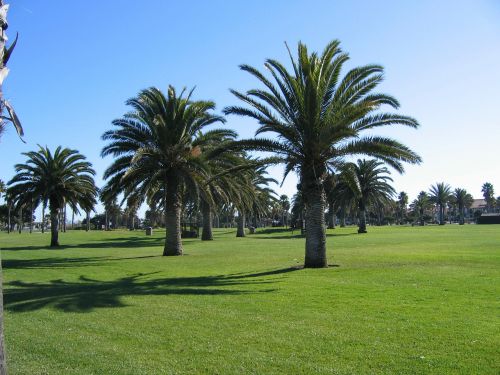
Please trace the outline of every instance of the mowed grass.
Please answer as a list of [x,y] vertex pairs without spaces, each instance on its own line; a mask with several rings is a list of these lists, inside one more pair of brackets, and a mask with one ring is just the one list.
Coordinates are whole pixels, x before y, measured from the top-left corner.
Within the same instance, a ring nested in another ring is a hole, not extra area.
[[184,257],[162,257],[162,230],[147,238],[142,231],[85,232],[75,231],[61,234],[62,248],[55,250],[47,249],[48,234],[0,234],[4,272],[5,330],[10,374],[410,374],[498,374],[500,370],[500,226],[449,225],[442,227],[390,227],[370,228],[367,235],[357,235],[354,227],[328,231],[328,251],[331,267],[327,269],[300,269],[304,253],[304,239],[290,236],[289,231],[268,229],[239,239],[231,229],[215,230],[215,241],[186,240]]

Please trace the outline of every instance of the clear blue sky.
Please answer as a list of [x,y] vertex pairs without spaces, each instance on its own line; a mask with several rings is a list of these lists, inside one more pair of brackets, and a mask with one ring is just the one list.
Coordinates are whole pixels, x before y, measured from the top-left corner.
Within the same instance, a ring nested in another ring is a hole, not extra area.
[[[351,54],[350,66],[379,62],[386,67],[386,79],[380,89],[399,98],[402,113],[416,117],[421,123],[420,130],[390,129],[382,131],[404,142],[420,153],[424,160],[423,165],[408,167],[404,176],[394,176],[397,190],[407,191],[411,199],[435,182],[444,181],[455,187],[464,187],[479,199],[482,182],[491,181],[496,188],[496,195],[500,195],[500,1],[281,1],[124,1],[11,0],[9,36],[13,38],[15,31],[20,33],[19,43],[9,64],[11,72],[4,84],[5,95],[13,104],[25,127],[27,145],[20,142],[11,128],[0,142],[0,178],[7,182],[14,174],[13,165],[24,160],[20,153],[36,148],[37,143],[54,148],[58,145],[76,148],[90,159],[98,173],[97,184],[102,185],[102,173],[111,160],[99,157],[103,143],[99,138],[113,119],[120,117],[127,109],[123,102],[143,88],[154,86],[165,89],[169,83],[179,88],[196,86],[195,98],[216,100],[219,112],[224,106],[236,103],[228,88],[243,90],[255,87],[256,81],[238,69],[238,64],[247,63],[261,68],[265,58],[287,59],[284,40],[294,47],[300,39],[313,50],[321,50],[331,39],[340,39],[344,50]],[[230,116],[227,126],[234,128],[244,137],[252,137],[256,127],[252,121]],[[290,177],[279,191],[291,195],[295,192],[296,179]],[[282,176],[279,169],[271,169],[278,179]]]

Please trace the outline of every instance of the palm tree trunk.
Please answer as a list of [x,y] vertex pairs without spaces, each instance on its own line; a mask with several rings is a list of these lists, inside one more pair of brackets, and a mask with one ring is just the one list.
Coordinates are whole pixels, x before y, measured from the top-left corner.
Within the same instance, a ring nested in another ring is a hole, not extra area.
[[10,234],[11,230],[11,206],[9,202],[8,207],[8,234]]
[[19,209],[18,222],[18,233],[20,234],[22,233],[23,221],[23,212],[22,205]]
[[63,231],[65,234],[66,230],[66,226],[67,212],[67,206],[65,205],[63,209]]
[[333,203],[331,202],[329,203],[328,214],[328,229],[335,229],[335,215],[336,217],[335,211],[335,207]]
[[459,225],[463,225],[465,224],[464,213],[464,207],[459,207]]
[[[6,357],[4,341],[3,324],[3,283],[2,276],[3,272],[1,264],[1,258],[0,261],[0,375],[7,375]],[[1,0],[0,3],[1,5]]]
[[363,201],[360,201],[359,204],[359,216],[358,233],[367,233],[366,224],[366,207]]
[[182,255],[183,252],[181,236],[181,199],[179,189],[178,177],[173,174],[167,177],[166,184],[165,209],[165,217],[166,237],[163,255],[166,256],[173,256]]
[[33,202],[31,199],[30,214],[30,220],[29,229],[29,233],[32,234],[33,228]]
[[86,215],[87,220],[86,221],[86,231],[88,232],[90,229],[90,212],[91,211],[87,210]]
[[317,184],[305,181],[305,186],[314,186],[304,192],[305,202],[305,235],[306,239],[305,250],[305,258],[304,267],[309,268],[314,268],[327,267],[326,249],[325,210],[325,196],[322,184]]
[[59,232],[59,209],[51,207],[50,209],[51,227],[51,241],[50,245],[51,247],[55,247],[59,246],[58,236]]
[[74,220],[75,212],[73,208],[72,210],[72,214],[71,227],[72,231],[74,228]]
[[445,225],[444,218],[444,207],[443,205],[439,205],[439,224],[441,225]]
[[237,232],[236,237],[245,237],[245,233],[246,219],[244,210],[239,210],[238,216],[237,227]]
[[45,233],[45,210],[46,206],[45,208],[45,203],[43,203],[42,206],[42,233]]
[[209,240],[213,240],[212,225],[212,214],[210,206],[206,203],[202,202],[202,210],[203,222],[202,235],[201,239],[204,241]]

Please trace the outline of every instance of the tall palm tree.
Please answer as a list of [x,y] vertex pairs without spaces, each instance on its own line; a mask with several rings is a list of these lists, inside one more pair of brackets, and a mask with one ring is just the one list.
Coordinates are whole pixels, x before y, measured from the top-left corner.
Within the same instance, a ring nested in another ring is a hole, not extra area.
[[403,191],[399,193],[397,200],[399,222],[399,224],[402,224],[402,222],[405,216],[409,198],[406,192]]
[[274,178],[268,177],[268,173],[264,165],[260,165],[252,171],[252,177],[248,184],[248,188],[250,192],[249,196],[253,202],[248,213],[255,219],[253,224],[256,228],[258,223],[262,218],[264,218],[272,216],[273,209],[279,205],[278,195],[276,193],[269,185],[278,183]]
[[185,89],[178,95],[173,87],[169,86],[166,97],[158,88],[150,88],[141,91],[138,96],[127,101],[126,103],[134,109],[119,119],[112,121],[115,128],[104,133],[102,139],[111,142],[102,149],[102,157],[110,155],[116,158],[104,174],[109,184],[116,184],[127,196],[133,192],[143,198],[157,191],[164,191],[164,207],[166,226],[166,238],[163,255],[182,255],[181,229],[182,187],[187,185],[196,186],[200,180],[199,176],[207,173],[206,164],[201,156],[205,150],[203,141],[197,141],[196,135],[209,125],[226,120],[209,112],[216,107],[212,101],[191,101],[192,91],[185,97]]
[[[0,0],[0,138],[3,133],[7,122],[12,123],[20,137],[24,135],[22,126],[11,104],[3,98],[3,81],[7,75],[8,71],[6,66],[17,43],[17,34],[13,43],[9,46],[6,45],[7,38],[6,34],[6,30],[8,26],[7,18],[8,4],[4,4],[3,0]],[[0,260],[0,375],[6,374],[7,370],[3,330],[3,292],[2,273],[1,258]],[[9,209],[9,227],[8,231],[10,234],[10,212],[11,206],[9,201],[7,202]],[[7,114],[3,113],[6,108]]]
[[93,178],[95,171],[91,168],[91,164],[77,151],[59,146],[53,154],[47,147],[39,146],[39,150],[23,153],[28,158],[25,164],[15,164],[17,174],[9,183],[9,191],[11,195],[17,197],[28,194],[41,201],[48,202],[51,222],[51,241],[50,246],[59,246],[59,220],[60,212],[66,202],[78,202],[83,206],[89,205],[89,200],[95,199],[96,189]]
[[366,233],[366,212],[368,205],[384,204],[388,202],[395,193],[394,188],[388,183],[393,181],[389,174],[389,170],[383,166],[382,162],[375,160],[363,160],[357,160],[357,164],[349,163],[348,166],[352,166],[356,180],[356,185],[351,184],[351,186],[356,186],[360,189],[356,193],[359,212],[359,226],[358,233]]
[[494,192],[494,188],[492,184],[488,182],[487,182],[482,185],[482,193],[487,205],[487,212],[491,212],[496,202],[495,203]]
[[268,215],[270,212],[271,205],[277,201],[276,194],[269,186],[270,183],[278,183],[274,178],[267,177],[267,172],[264,165],[258,165],[254,168],[241,171],[238,176],[240,182],[238,192],[233,203],[237,209],[238,213],[236,237],[245,237],[246,222],[248,217],[253,216],[256,220],[261,217]]
[[427,193],[423,191],[421,191],[418,195],[416,199],[414,200],[410,206],[410,207],[415,214],[418,218],[420,226],[424,226],[425,222],[425,213],[426,211],[429,207],[431,202]]
[[209,240],[213,240],[213,232],[212,232],[214,212],[217,207],[231,202],[237,194],[239,181],[237,171],[248,168],[247,158],[242,154],[224,153],[215,157],[210,154],[210,150],[220,147],[237,138],[237,133],[230,130],[225,130],[220,132],[208,132],[204,134],[200,134],[197,136],[205,139],[199,140],[205,144],[206,151],[202,156],[207,166],[207,173],[203,175],[204,179],[200,182],[200,186],[195,186],[199,191],[200,205],[203,223],[201,240],[205,241]]
[[256,118],[260,125],[255,135],[269,132],[274,133],[273,138],[262,138],[240,141],[239,146],[255,150],[273,152],[282,157],[282,161],[285,165],[285,178],[292,170],[298,174],[306,208],[306,222],[305,267],[327,267],[324,211],[325,207],[324,181],[330,169],[335,169],[347,155],[369,155],[383,161],[403,173],[403,162],[420,163],[420,157],[406,146],[390,138],[369,135],[363,136],[364,131],[387,125],[404,125],[416,128],[419,124],[413,118],[396,114],[375,112],[385,104],[397,109],[399,102],[391,96],[372,92],[383,79],[383,67],[376,65],[368,65],[352,69],[340,79],[341,70],[348,57],[339,47],[340,42],[335,40],[328,44],[321,55],[314,53],[309,54],[306,45],[299,43],[297,60],[290,55],[292,72],[276,60],[267,59],[265,65],[272,76],[271,80],[252,66],[242,65],[241,69],[253,75],[266,88],[250,90],[245,94],[232,90],[233,94],[248,107],[233,106],[226,108],[224,113]]
[[464,218],[465,214],[465,208],[469,207],[472,205],[473,199],[472,195],[468,193],[465,189],[458,188],[454,190],[452,198],[453,202],[458,206],[459,214],[459,224],[463,226],[465,222]]
[[288,216],[290,208],[290,202],[288,196],[284,194],[281,194],[279,198],[279,205],[281,209],[282,213],[283,224],[286,228],[288,225]]
[[452,190],[449,184],[443,182],[437,183],[430,188],[430,201],[438,206],[439,212],[439,225],[445,225],[444,216],[444,212],[446,205],[450,199],[452,194]]

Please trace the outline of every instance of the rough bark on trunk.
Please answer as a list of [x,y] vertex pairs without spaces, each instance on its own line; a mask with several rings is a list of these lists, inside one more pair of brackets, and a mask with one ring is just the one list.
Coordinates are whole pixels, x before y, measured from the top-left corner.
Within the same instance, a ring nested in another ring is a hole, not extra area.
[[3,322],[3,283],[2,276],[3,272],[1,264],[1,258],[0,260],[0,375],[6,375],[7,373],[6,358],[4,341]]
[[59,246],[58,236],[59,232],[59,209],[50,207],[51,228],[51,241],[50,245],[51,247],[55,247]]
[[340,227],[345,227],[346,225],[346,213],[345,208],[342,208],[341,212],[341,216]]
[[11,230],[11,206],[9,203],[8,208],[8,234],[10,234]]
[[43,203],[42,208],[42,228],[41,226],[42,233],[45,233],[45,203]]
[[202,209],[203,223],[202,234],[201,239],[204,241],[209,240],[213,240],[212,225],[212,221],[213,219],[211,209],[209,205],[205,203],[202,203]]
[[238,214],[237,228],[237,232],[236,237],[245,237],[245,231],[246,221],[245,212],[242,210],[240,210]]
[[86,221],[86,231],[88,232],[90,229],[90,212],[91,211],[87,210],[86,215],[87,220]]
[[328,229],[335,229],[335,208],[333,203],[331,201],[328,206],[329,206],[328,211]]
[[366,209],[364,205],[365,204],[360,204],[359,214],[358,233],[367,233],[366,224]]
[[32,234],[33,228],[33,202],[31,199],[30,212],[30,216],[29,229],[29,233]]
[[181,199],[179,191],[179,182],[177,177],[173,174],[167,177],[166,182],[165,211],[165,217],[166,237],[163,255],[166,256],[175,256],[182,255],[183,251],[181,237]]
[[[3,0],[0,0],[1,15],[0,20],[0,49],[1,53],[0,60],[0,69],[1,73],[0,86],[0,114],[3,115],[4,105],[2,87],[3,79],[7,76],[8,71],[5,65],[8,59],[5,57],[7,36],[6,37],[5,31],[8,27],[8,23],[6,17],[7,15],[8,5],[3,3]],[[3,321],[3,290],[2,275],[1,258],[0,261],[0,375],[7,375],[7,369],[4,338]],[[10,203],[9,205],[9,231],[10,234]],[[17,129],[20,124],[14,124]],[[10,52],[12,52],[11,48]]]
[[63,231],[65,234],[66,230],[66,221],[67,217],[66,204],[63,209]]
[[464,216],[465,218],[464,208],[462,207],[463,208],[459,208],[459,225],[463,225],[465,224],[465,220]]
[[439,225],[445,225],[444,218],[444,207],[441,205],[439,205]]
[[22,233],[23,221],[23,211],[21,206],[19,210],[18,223],[18,233],[20,234]]
[[305,258],[304,267],[309,268],[314,268],[327,267],[326,249],[325,210],[325,196],[322,184],[316,184],[304,192],[304,196],[306,197],[305,224],[306,229],[305,234],[306,239],[305,250]]

